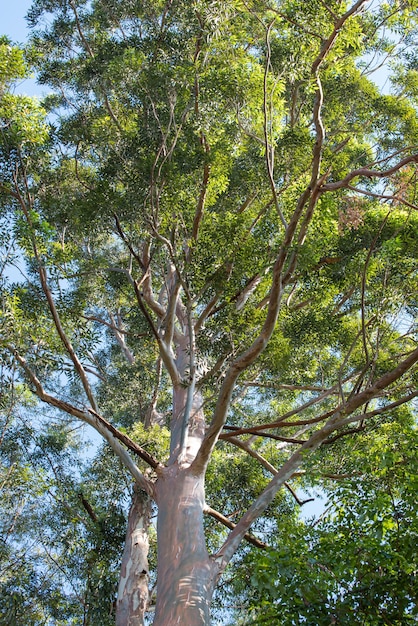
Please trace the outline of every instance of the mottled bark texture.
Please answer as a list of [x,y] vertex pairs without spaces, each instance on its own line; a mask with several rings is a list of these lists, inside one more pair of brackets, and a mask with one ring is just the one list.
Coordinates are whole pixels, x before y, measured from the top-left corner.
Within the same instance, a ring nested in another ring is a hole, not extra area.
[[210,605],[218,571],[217,565],[207,552],[203,526],[204,490],[204,477],[191,474],[190,468],[182,470],[174,466],[165,469],[156,484],[156,493],[158,505],[158,565],[157,598],[154,626],[205,626],[210,624]]
[[129,515],[125,546],[122,559],[121,572],[116,609],[116,626],[142,626],[144,622],[144,616],[148,606],[148,584],[149,580],[148,571],[148,552],[149,548],[148,531],[151,514],[151,498],[144,492],[135,486]]

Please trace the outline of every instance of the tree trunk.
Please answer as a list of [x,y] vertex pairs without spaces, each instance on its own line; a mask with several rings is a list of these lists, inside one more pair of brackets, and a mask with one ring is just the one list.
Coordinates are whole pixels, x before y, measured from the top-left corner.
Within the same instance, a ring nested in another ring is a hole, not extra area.
[[176,465],[165,469],[156,484],[156,492],[158,507],[157,535],[158,539],[158,564],[157,599],[154,626],[205,626],[210,624],[210,604],[217,576],[217,565],[207,552],[203,526],[204,488],[204,476],[194,476],[189,469],[181,469]]
[[125,546],[122,560],[121,571],[116,608],[116,626],[144,626],[144,616],[148,603],[148,551],[149,547],[148,532],[151,514],[151,499],[146,493],[135,486],[128,521]]

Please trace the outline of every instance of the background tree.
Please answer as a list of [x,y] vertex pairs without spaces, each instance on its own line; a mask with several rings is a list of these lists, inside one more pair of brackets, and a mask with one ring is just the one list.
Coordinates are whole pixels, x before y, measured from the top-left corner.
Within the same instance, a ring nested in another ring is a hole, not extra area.
[[[134,483],[116,609],[117,624],[141,624],[150,603],[148,551],[154,502],[158,510],[156,563],[158,576],[154,624],[207,624],[213,591],[229,563],[244,559],[243,539],[263,549],[294,508],[281,493],[282,486],[299,503],[298,486],[346,476],[352,481],[352,471],[329,471],[345,453],[354,464],[353,440],[374,449],[382,432],[395,442],[397,423],[409,434],[416,395],[417,224],[415,190],[417,153],[416,94],[412,45],[416,32],[416,3],[272,2],[68,2],[36,0],[28,16],[35,31],[26,55],[53,92],[42,105],[51,119],[48,127],[41,105],[7,91],[11,80],[25,71],[22,56],[4,41],[1,51],[3,64],[1,171],[4,258],[2,288],[1,349],[5,380],[26,401],[30,393],[64,422],[58,430],[39,426],[30,460],[38,476],[34,453],[39,449],[43,464],[59,449],[47,472],[62,468],[51,527],[65,525],[71,511],[79,511],[68,527],[68,540],[55,544],[54,564],[71,582],[74,620],[112,620],[111,593],[129,474]],[[102,452],[88,469],[66,466],[66,456],[78,443],[68,440],[76,419],[90,425],[107,441],[123,469]],[[341,513],[352,491],[335,492],[336,511],[317,546],[318,560],[326,562],[328,538],[351,519]],[[382,95],[370,77],[373,69],[396,53],[391,94]],[[285,580],[289,552],[276,545],[264,563],[277,563]],[[288,619],[275,587],[267,598],[277,619]],[[325,600],[315,618],[333,619],[337,609]],[[387,596],[377,593],[370,616],[381,616]],[[312,530],[297,526],[301,544],[306,546]],[[294,604],[297,620],[310,612]],[[339,570],[340,587],[343,591],[348,575]],[[295,566],[301,581],[311,573]],[[54,618],[51,603],[38,604]],[[365,474],[374,472],[360,454]],[[5,269],[17,265],[20,279]],[[410,603],[396,613],[412,614]],[[204,522],[206,513],[218,524]]]

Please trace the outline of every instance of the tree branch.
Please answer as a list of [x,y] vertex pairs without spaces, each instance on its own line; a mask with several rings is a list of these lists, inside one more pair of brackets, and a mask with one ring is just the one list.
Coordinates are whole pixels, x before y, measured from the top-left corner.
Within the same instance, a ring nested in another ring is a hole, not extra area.
[[[216,555],[221,571],[225,568],[235,552],[244,534],[273,500],[277,492],[288,480],[302,463],[306,456],[318,448],[324,441],[328,439],[332,432],[353,421],[364,419],[366,415],[350,417],[358,408],[378,395],[383,390],[402,377],[407,371],[413,367],[418,360],[418,347],[405,359],[393,369],[383,375],[368,388],[355,396],[345,404],[336,408],[323,427],[313,433],[307,442],[291,455],[260,495],[254,502],[231,533]],[[367,418],[383,413],[400,404],[408,401],[418,395],[418,390],[400,400],[381,408],[367,414]]]
[[[284,414],[277,420],[273,422],[256,425],[246,428],[239,428],[224,426],[225,429],[234,428],[233,436],[244,434],[256,434],[260,431],[276,428],[282,426],[285,420],[299,413],[324,400],[338,391],[340,387],[340,383],[337,384],[326,390],[302,405]],[[314,420],[319,418],[314,418],[311,420],[304,420],[303,423],[299,422],[293,424],[295,425],[303,425],[316,422]],[[350,380],[354,376],[351,374],[342,381],[344,383]],[[226,433],[222,433],[221,438],[226,439],[230,436]],[[285,424],[289,427],[289,422]]]
[[276,210],[285,229],[286,229],[288,225],[279,204],[274,177],[274,146],[269,137],[269,128],[271,129],[272,123],[271,116],[269,120],[267,101],[268,79],[271,63],[271,56],[270,33],[275,20],[272,21],[266,30],[266,36],[265,40],[267,53],[264,72],[263,87],[263,113],[264,119],[263,128],[264,132],[265,154],[266,163],[268,176],[271,189]]
[[352,180],[357,177],[374,178],[387,178],[401,169],[401,168],[410,163],[418,163],[418,153],[404,158],[391,168],[382,171],[370,169],[366,167],[357,169],[351,172],[342,180],[331,183],[323,184],[318,192],[321,194],[327,191],[334,191],[343,188],[347,188]]
[[144,316],[147,321],[159,347],[161,357],[171,378],[173,384],[180,384],[180,375],[176,366],[173,353],[172,352],[171,347],[166,344],[161,337],[143,301],[143,297],[140,291],[138,283],[130,276],[131,281],[134,289],[138,304]]
[[74,406],[47,393],[43,388],[38,378],[28,365],[26,361],[13,346],[5,346],[13,354],[33,385],[35,389],[34,393],[41,401],[85,422],[99,432],[112,448],[123,464],[142,488],[153,497],[154,493],[153,484],[143,474],[132,460],[126,450],[122,447],[121,442],[138,455],[143,460],[156,470],[160,465],[151,455],[135,443],[126,435],[120,432],[106,420],[93,410],[83,411]]
[[133,365],[135,361],[134,355],[133,355],[126,342],[124,335],[124,331],[120,328],[121,324],[121,319],[118,313],[119,321],[119,326],[117,326],[113,317],[112,313],[109,312],[109,317],[112,323],[109,325],[112,329],[115,337],[119,345],[121,350],[127,361],[131,365]]
[[[71,360],[80,379],[88,399],[94,410],[97,410],[97,404],[87,376],[83,366],[77,356],[74,349],[63,328],[60,317],[55,305],[54,299],[48,285],[46,269],[44,267],[39,253],[35,237],[34,227],[25,201],[20,192],[16,176],[14,176],[14,181],[16,190],[16,194],[27,223],[31,230],[31,237],[33,250],[37,263],[37,267],[42,289],[46,298],[53,322],[57,331],[59,337]],[[25,171],[22,172],[25,179],[25,184],[27,184]]]
[[[232,530],[237,526],[230,519],[207,505],[205,505],[203,512],[208,515],[209,515],[217,521],[221,523],[225,526],[231,530]],[[243,538],[256,547],[263,549],[267,549],[268,545],[262,542],[249,533],[245,533]]]
[[371,192],[367,190],[361,189],[355,186],[347,185],[346,188],[357,193],[371,197],[383,200],[392,200],[397,203],[402,204],[406,206],[411,209],[418,210],[418,206],[415,204],[409,202],[401,197],[395,195],[391,195],[376,193]]

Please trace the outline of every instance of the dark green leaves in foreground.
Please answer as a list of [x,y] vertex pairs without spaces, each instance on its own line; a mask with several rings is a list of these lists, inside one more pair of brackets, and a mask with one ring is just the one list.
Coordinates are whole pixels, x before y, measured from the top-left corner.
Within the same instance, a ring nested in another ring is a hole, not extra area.
[[[338,445],[329,455],[331,469],[340,479],[333,484],[329,478],[323,477],[322,508],[312,520],[298,521],[280,520],[275,531],[275,547],[264,554],[243,558],[244,580],[233,579],[230,584],[235,591],[240,590],[248,613],[241,623],[238,610],[238,623],[270,624],[279,623],[288,626],[303,623],[325,626],[330,624],[378,626],[382,624],[401,626],[416,623],[418,613],[416,604],[418,551],[417,496],[417,431],[410,421],[400,418],[402,425],[394,421],[381,428],[380,432],[357,436],[350,454],[343,454]],[[254,587],[252,592],[239,585],[248,583]]]

